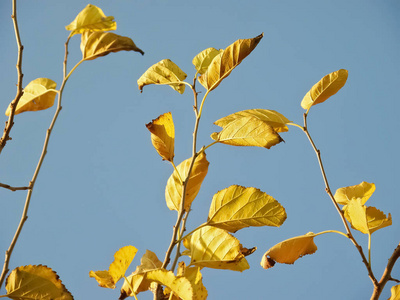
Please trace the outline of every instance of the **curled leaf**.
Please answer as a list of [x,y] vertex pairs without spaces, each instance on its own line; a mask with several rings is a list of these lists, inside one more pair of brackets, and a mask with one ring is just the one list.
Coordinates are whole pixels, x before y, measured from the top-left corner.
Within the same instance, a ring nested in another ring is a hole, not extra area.
[[172,162],[174,157],[174,148],[175,132],[174,125],[171,113],[169,112],[159,116],[157,119],[156,119],[146,125],[147,129],[151,132],[151,140],[154,147],[163,160],[166,160]]
[[[50,79],[46,78],[37,78],[29,83],[24,89],[24,93],[20,99],[17,106],[15,110],[15,115],[27,111],[37,111],[46,109],[52,107],[57,93],[56,88],[57,84]],[[11,106],[9,105],[5,113],[7,117],[11,112]]]
[[223,50],[222,49],[218,50],[214,48],[207,48],[194,57],[192,62],[196,69],[199,74],[204,74],[207,70],[214,57],[223,52]]
[[102,10],[98,7],[94,5],[88,4],[77,16],[73,22],[66,26],[66,30],[71,31],[70,36],[82,33],[86,31],[105,31],[116,30],[117,26],[113,16],[106,17]]
[[367,200],[371,197],[374,192],[376,188],[374,183],[363,182],[357,185],[345,187],[337,189],[337,190],[334,196],[335,199],[338,204],[346,205],[347,204],[352,200],[357,199],[361,199],[361,204],[365,204]]

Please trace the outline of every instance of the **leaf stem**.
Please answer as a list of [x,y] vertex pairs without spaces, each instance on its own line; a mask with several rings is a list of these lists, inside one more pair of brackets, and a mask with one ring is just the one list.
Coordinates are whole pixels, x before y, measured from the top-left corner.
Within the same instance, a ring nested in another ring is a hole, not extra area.
[[0,182],[0,187],[2,187],[8,189],[12,191],[23,190],[27,190],[31,187],[28,186],[20,187],[13,187],[9,185],[1,183]]
[[368,233],[368,259],[369,265],[372,269],[371,254],[371,233]]
[[340,231],[334,230],[325,230],[327,231],[323,231],[315,234],[315,236],[321,235],[327,233],[336,233],[341,235],[347,238],[348,238],[348,235]]

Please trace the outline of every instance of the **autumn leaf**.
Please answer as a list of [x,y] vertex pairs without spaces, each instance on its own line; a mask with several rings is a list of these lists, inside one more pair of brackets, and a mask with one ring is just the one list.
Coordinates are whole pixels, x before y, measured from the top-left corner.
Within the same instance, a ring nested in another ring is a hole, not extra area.
[[391,288],[391,297],[387,300],[400,300],[400,285],[396,285]]
[[223,50],[222,49],[218,50],[214,48],[207,48],[194,57],[192,62],[196,69],[199,74],[204,74],[207,70],[214,57],[223,52]]
[[[46,78],[37,78],[29,83],[24,89],[24,92],[18,103],[18,104],[15,110],[15,115],[23,112],[30,111],[37,111],[46,109],[52,107],[54,103],[55,98],[58,92],[56,89],[57,84],[50,79]],[[6,116],[9,116],[11,112],[11,103],[7,109],[5,113]]]
[[174,125],[171,113],[169,112],[159,116],[157,119],[156,119],[146,125],[147,129],[151,132],[151,140],[154,147],[163,160],[166,160],[172,162],[174,157],[174,148],[175,132]]
[[217,87],[221,82],[225,78],[231,73],[233,69],[239,65],[255,48],[263,37],[263,34],[262,34],[254,38],[248,39],[240,39],[236,41],[225,49],[222,53],[216,55],[208,67],[206,72],[198,78],[199,82],[209,91],[211,91]]
[[102,10],[100,8],[90,4],[88,4],[77,16],[73,22],[66,26],[66,30],[71,31],[70,36],[82,33],[86,31],[103,31],[116,30],[117,26],[113,16],[106,17]]
[[273,146],[283,141],[279,134],[275,131],[273,127],[264,121],[252,116],[238,116],[229,123],[223,123],[222,127],[223,127],[222,131],[218,133],[213,133],[211,136],[212,139],[220,143],[235,146],[250,146],[263,147],[269,149]]
[[287,216],[284,208],[272,197],[263,192],[258,189],[251,187],[247,188],[242,186],[232,185],[214,195],[210,208],[207,224],[213,226],[232,232],[251,226],[274,226],[278,227],[283,224]]
[[150,67],[137,81],[139,89],[142,92],[144,86],[152,84],[164,84],[169,85],[175,90],[181,94],[183,94],[185,90],[185,84],[179,83],[184,80],[187,76],[175,63],[168,59],[164,59]]
[[264,255],[261,262],[261,266],[265,269],[271,268],[274,266],[275,262],[289,264],[293,264],[296,260],[305,255],[314,253],[317,251],[317,247],[314,242],[314,237],[317,235],[311,232],[310,232],[305,235],[300,236],[289,239],[279,243],[274,246],[267,251]]
[[97,58],[103,56],[107,55],[112,52],[127,51],[133,51],[140,52],[143,56],[144,52],[136,46],[134,42],[128,37],[121,36],[113,33],[107,32],[84,32],[82,35],[81,43],[80,47],[83,55],[83,60],[92,60]]
[[[177,166],[177,168],[169,178],[167,182],[165,193],[166,202],[169,209],[179,211],[181,206],[182,196],[182,191],[183,187],[181,179],[185,180],[188,174],[192,158],[187,159]],[[205,153],[201,152],[197,157],[195,161],[187,184],[184,209],[187,211],[190,207],[193,201],[197,195],[200,189],[202,183],[208,171],[209,162],[207,161]]]
[[308,110],[314,105],[321,103],[325,101],[330,97],[337,93],[345,84],[347,80],[348,75],[348,71],[344,69],[339,70],[331,73],[325,76],[317,83],[316,83],[304,97],[301,103],[302,108]]
[[73,297],[69,291],[64,286],[56,273],[52,269],[42,265],[30,265],[26,266],[22,266],[15,269],[11,272],[6,281],[7,297],[16,300],[73,300]]
[[334,196],[335,199],[338,204],[346,205],[347,204],[352,200],[357,199],[361,199],[361,204],[365,204],[367,200],[371,197],[374,192],[376,188],[374,183],[363,182],[357,185],[345,187],[337,189],[337,190]]

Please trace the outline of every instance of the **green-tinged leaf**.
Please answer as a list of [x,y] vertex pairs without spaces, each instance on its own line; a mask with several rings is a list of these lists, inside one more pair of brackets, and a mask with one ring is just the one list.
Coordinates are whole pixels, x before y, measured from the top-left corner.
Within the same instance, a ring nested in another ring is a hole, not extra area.
[[302,108],[308,110],[312,106],[321,103],[325,101],[330,97],[337,93],[345,84],[347,80],[348,76],[348,71],[344,69],[339,70],[331,73],[325,76],[317,83],[316,83],[304,97],[301,103]]
[[80,47],[83,55],[83,60],[92,60],[97,58],[103,56],[107,55],[112,52],[127,51],[133,51],[140,52],[143,56],[144,52],[136,46],[134,42],[128,37],[121,36],[113,33],[107,32],[84,32],[82,35],[81,43]]
[[337,189],[337,190],[334,196],[335,199],[338,204],[346,205],[347,204],[352,200],[357,199],[361,199],[361,204],[365,204],[366,202],[371,196],[374,192],[376,188],[374,183],[363,182],[357,185],[345,187]]
[[[46,109],[52,107],[57,93],[56,88],[57,84],[53,81],[47,78],[37,78],[29,83],[24,89],[24,93],[20,99],[17,106],[15,111],[15,115],[27,111],[37,111]],[[7,117],[11,112],[11,106],[9,105],[5,113]]]
[[272,197],[263,192],[258,189],[251,187],[247,188],[242,186],[233,185],[213,195],[214,196],[211,204],[207,224],[213,226],[232,232],[251,226],[274,226],[278,227],[283,224],[287,216],[284,208]]
[[300,236],[289,239],[281,242],[277,244],[268,250],[264,255],[261,262],[261,266],[265,269],[272,268],[276,262],[281,263],[289,264],[293,264],[296,260],[305,255],[314,253],[317,251],[317,247],[314,242],[315,233],[310,232],[305,235]]
[[113,16],[106,17],[102,10],[94,5],[88,4],[77,16],[73,22],[66,26],[66,30],[71,31],[70,36],[82,33],[86,31],[105,31],[116,30],[117,26]]
[[137,81],[139,89],[142,92],[144,86],[152,84],[166,84],[171,86],[175,90],[181,94],[183,94],[185,89],[185,84],[181,83],[187,76],[175,63],[168,59],[164,59],[150,67]]
[[205,267],[219,269],[227,269],[235,271],[243,271],[249,268],[248,262],[245,258],[246,254],[250,254],[255,251],[248,253],[248,249],[242,247],[238,239],[237,239],[226,231],[225,230],[210,226],[206,226],[197,230],[186,240],[184,244],[190,252],[189,256],[191,257],[191,264],[200,267]]
[[283,141],[279,134],[275,131],[273,127],[266,122],[252,116],[238,116],[237,118],[222,126],[223,128],[221,132],[212,134],[211,138],[220,143],[235,146],[252,146],[263,147],[268,149],[273,146]]
[[396,285],[391,288],[391,297],[387,300],[400,300],[400,285]]
[[344,208],[344,214],[346,218],[350,223],[353,228],[365,234],[371,234],[376,231],[382,228],[392,225],[392,218],[389,212],[388,217],[381,211],[373,207],[363,206],[362,199],[358,198],[350,201]]
[[22,266],[15,269],[11,272],[6,281],[7,297],[16,300],[73,300],[73,297],[69,291],[64,286],[56,273],[52,269],[42,265],[30,265],[26,266]]
[[218,50],[214,48],[207,48],[194,57],[194,58],[192,62],[196,69],[199,74],[202,74],[206,72],[210,64],[214,58],[214,57],[223,52],[223,49]]
[[264,122],[273,127],[276,132],[285,132],[289,130],[286,124],[292,122],[281,114],[273,110],[257,109],[251,109],[249,110],[241,111],[230,115],[220,119],[213,124],[223,127],[239,118],[246,117],[254,117]]
[[[177,172],[176,169],[169,178],[167,182],[165,193],[166,202],[169,209],[179,211],[181,206],[182,196],[182,191],[183,187],[182,183],[187,177],[191,162],[192,158],[187,159],[177,166]],[[184,209],[188,211],[193,201],[197,195],[200,189],[202,183],[208,171],[209,162],[207,161],[205,153],[202,151],[196,159],[191,172],[190,177],[187,184]]]
[[198,78],[199,82],[209,91],[211,91],[217,87],[221,82],[225,78],[231,73],[233,69],[239,65],[243,60],[246,57],[253,51],[264,35],[262,34],[254,38],[248,39],[240,39],[236,41],[225,49],[222,53],[216,55],[210,64],[205,73]]
[[154,147],[163,160],[166,160],[172,162],[174,157],[174,148],[175,132],[173,120],[172,116],[170,112],[161,115],[156,119],[146,125],[147,129],[151,132],[151,140]]

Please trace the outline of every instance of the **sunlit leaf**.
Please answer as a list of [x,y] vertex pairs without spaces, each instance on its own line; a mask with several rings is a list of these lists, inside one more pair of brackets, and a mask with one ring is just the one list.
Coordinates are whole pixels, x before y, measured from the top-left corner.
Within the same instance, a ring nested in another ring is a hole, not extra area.
[[73,297],[69,291],[64,286],[56,273],[52,269],[42,265],[30,265],[26,266],[22,266],[15,269],[11,272],[6,281],[7,297],[16,300],[73,300]]
[[160,116],[156,119],[146,125],[147,129],[151,132],[151,140],[154,147],[161,157],[165,160],[172,162],[174,157],[174,148],[175,132],[173,120],[172,116],[170,112],[169,112]]
[[134,42],[128,37],[121,36],[113,33],[107,32],[84,32],[82,35],[81,43],[80,47],[83,55],[83,60],[92,60],[97,58],[103,56],[107,55],[112,52],[127,51],[133,51],[140,52],[143,56],[144,52],[136,46]]
[[[17,105],[15,112],[17,114],[27,111],[37,111],[46,109],[52,107],[54,103],[54,100],[57,94],[56,88],[57,84],[53,81],[47,78],[37,78],[29,83],[24,89],[24,92]],[[9,105],[5,113],[8,117],[11,112],[11,106]]]
[[102,10],[94,5],[88,4],[77,16],[73,22],[66,26],[66,30],[71,31],[71,36],[88,31],[105,31],[116,30],[117,26],[113,16],[106,17]]
[[302,108],[308,110],[312,106],[323,102],[338,92],[345,84],[347,80],[348,76],[348,71],[344,69],[339,70],[331,73],[325,76],[317,83],[316,83],[304,97],[301,103]]
[[251,187],[247,188],[242,186],[232,185],[214,195],[210,208],[207,224],[232,232],[251,226],[274,226],[278,227],[283,224],[287,216],[284,208],[272,197],[263,192],[258,189]]
[[[182,194],[182,190],[183,186],[181,180],[181,178],[183,182],[187,177],[191,162],[192,158],[187,159],[177,166],[177,170],[173,172],[173,173],[168,179],[165,192],[166,202],[169,209],[179,211],[181,206]],[[196,159],[191,172],[190,177],[187,184],[184,209],[188,210],[199,191],[202,183],[208,171],[209,162],[207,161],[205,153],[201,152],[199,156]],[[177,171],[179,172],[179,176],[177,172]]]
[[146,250],[145,254],[142,256],[140,265],[136,267],[136,270],[132,273],[135,274],[141,274],[148,271],[157,269],[161,268],[162,264],[163,264],[158,258],[155,253],[149,250]]
[[391,297],[387,300],[400,300],[400,285],[396,285],[391,288]]
[[191,265],[219,269],[227,269],[235,271],[243,271],[249,268],[248,262],[245,258],[247,248],[243,248],[238,239],[237,239],[226,231],[225,230],[210,226],[205,226],[195,231],[184,244],[190,252],[189,256],[191,257]]
[[264,255],[261,262],[261,266],[265,269],[271,268],[274,266],[275,262],[288,264],[292,264],[298,259],[305,255],[314,253],[317,251],[317,247],[314,242],[315,233],[310,232],[305,235],[300,236],[289,239],[281,242],[277,244],[268,250]]
[[273,146],[283,141],[279,134],[275,131],[273,127],[266,122],[252,116],[238,116],[234,120],[222,126],[223,128],[221,132],[212,134],[211,138],[220,143],[235,146],[252,146],[263,147],[268,149]]
[[264,122],[273,127],[276,132],[285,132],[289,130],[286,124],[292,122],[281,114],[273,110],[257,109],[251,109],[249,110],[241,111],[230,115],[220,119],[213,124],[223,127],[235,120],[239,118],[252,116]]
[[337,203],[344,205],[348,204],[351,200],[357,199],[361,199],[361,204],[365,204],[366,202],[371,196],[374,192],[376,188],[374,183],[363,182],[357,185],[345,187],[337,189],[336,193],[335,193],[334,197]]
[[150,67],[137,81],[139,89],[142,92],[144,86],[152,84],[165,84],[170,85],[173,89],[177,91],[181,94],[183,94],[185,89],[185,84],[179,83],[184,80],[187,76],[175,63],[168,59],[164,59]]
[[371,234],[376,231],[382,228],[392,225],[392,218],[389,212],[388,217],[381,211],[373,207],[363,206],[362,199],[358,198],[349,202],[344,209],[344,214],[346,218],[350,223],[353,228],[365,234]]
[[196,69],[199,74],[202,74],[206,72],[210,64],[214,58],[214,57],[223,52],[223,50],[222,49],[218,50],[214,48],[207,48],[194,57],[193,61],[192,62]]
[[254,38],[248,39],[239,39],[229,46],[221,53],[215,56],[205,73],[199,77],[199,82],[209,91],[215,89],[221,82],[225,78],[231,73],[233,69],[239,65],[243,60],[246,57],[253,51],[264,35],[262,34]]

